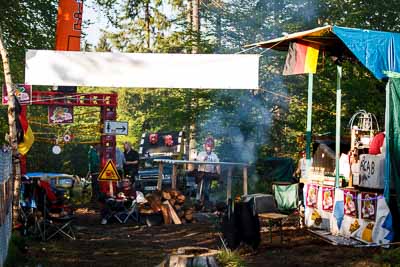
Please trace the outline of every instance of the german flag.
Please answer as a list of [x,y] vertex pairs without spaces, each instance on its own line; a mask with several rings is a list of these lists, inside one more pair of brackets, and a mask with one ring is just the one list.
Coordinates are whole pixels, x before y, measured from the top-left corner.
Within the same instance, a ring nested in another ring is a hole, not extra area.
[[309,73],[316,73],[317,64],[318,60],[319,48],[320,47],[313,44],[309,44],[294,42],[290,44],[283,72],[283,75],[291,75]]
[[22,106],[17,103],[16,114],[17,116],[18,114],[16,125],[17,123],[17,132],[18,146],[18,150],[21,155],[26,155],[30,149],[34,141],[34,137],[33,132],[31,128],[28,123],[27,116],[27,106]]

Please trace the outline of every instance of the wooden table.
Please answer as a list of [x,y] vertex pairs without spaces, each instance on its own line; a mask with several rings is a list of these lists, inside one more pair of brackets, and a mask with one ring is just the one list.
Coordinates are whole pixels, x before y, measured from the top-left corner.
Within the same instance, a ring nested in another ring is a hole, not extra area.
[[198,165],[213,165],[226,166],[228,167],[227,184],[227,201],[231,199],[232,181],[232,172],[234,167],[243,167],[243,196],[248,194],[248,163],[226,162],[208,162],[204,161],[184,160],[159,159],[154,159],[154,162],[159,162],[159,173],[157,187],[158,191],[162,189],[163,165],[166,164],[173,164],[173,170],[171,180],[172,178],[172,189],[176,189],[177,169],[177,165],[189,164]]
[[277,213],[261,213],[259,214],[258,215],[261,220],[263,220],[268,221],[269,225],[270,235],[270,241],[272,244],[272,227],[274,222],[277,222],[279,225],[280,230],[280,234],[281,244],[283,240],[283,234],[282,221],[287,218],[288,218],[288,215]]

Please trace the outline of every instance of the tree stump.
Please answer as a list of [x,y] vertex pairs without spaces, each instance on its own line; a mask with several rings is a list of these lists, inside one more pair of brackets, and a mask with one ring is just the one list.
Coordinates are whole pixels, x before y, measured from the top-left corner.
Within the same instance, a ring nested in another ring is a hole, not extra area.
[[219,267],[216,260],[216,256],[219,252],[218,250],[214,250],[206,248],[198,247],[182,247],[177,250],[177,252],[167,257],[167,259],[162,262],[158,267]]

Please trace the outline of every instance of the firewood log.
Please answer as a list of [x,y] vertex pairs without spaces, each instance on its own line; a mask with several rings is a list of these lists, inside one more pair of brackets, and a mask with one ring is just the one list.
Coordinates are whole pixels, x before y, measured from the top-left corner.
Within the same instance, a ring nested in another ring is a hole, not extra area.
[[170,202],[171,206],[175,206],[176,202],[176,199],[170,198],[172,199],[168,200]]
[[162,203],[168,205],[169,209],[169,213],[173,222],[175,223],[173,224],[181,224],[181,220],[180,219],[173,208],[169,202],[170,201],[165,201]]
[[186,198],[185,195],[181,194],[182,195],[178,195],[177,198],[177,203],[182,204],[184,203]]
[[178,204],[177,204],[173,205],[173,206],[177,212],[181,210],[182,210],[182,206]]
[[185,213],[184,219],[188,222],[194,221],[193,220],[193,214],[191,213]]
[[171,198],[175,199],[179,194],[177,190],[172,190],[169,192],[171,196]]
[[177,213],[178,217],[182,219],[183,217],[184,219],[185,213],[183,210],[179,210],[181,211],[177,211]]
[[172,220],[170,214],[168,205],[164,204],[162,204],[161,207],[161,209],[165,225],[166,224],[171,224],[172,222]]
[[170,200],[171,198],[171,194],[169,192],[165,191],[163,191],[162,194],[162,198],[165,200]]
[[161,210],[161,198],[153,193],[146,198],[150,206],[153,210],[153,211],[158,212]]
[[144,214],[154,214],[154,211],[151,209],[144,207],[139,209],[139,213]]

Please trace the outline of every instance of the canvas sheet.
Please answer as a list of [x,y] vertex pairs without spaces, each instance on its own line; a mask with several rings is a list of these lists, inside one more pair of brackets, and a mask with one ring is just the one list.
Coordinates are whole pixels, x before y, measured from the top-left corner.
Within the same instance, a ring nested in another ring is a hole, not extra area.
[[26,84],[35,85],[64,86],[88,86],[111,87],[152,88],[181,88],[204,89],[258,89],[259,63],[259,55],[227,54],[155,54],[96,52],[86,52],[39,50],[28,50],[26,54],[25,80]]
[[[388,206],[383,196],[372,192],[362,192],[346,189],[335,189],[332,197],[332,188],[320,186],[313,184],[307,184],[304,186],[305,206],[305,222],[307,227],[328,231],[333,235],[358,239],[365,243],[386,244],[393,240],[392,217]],[[318,188],[317,205],[307,205],[307,200],[310,204],[312,201],[307,199],[316,189]],[[330,209],[330,198],[334,197],[334,203],[332,209]]]

